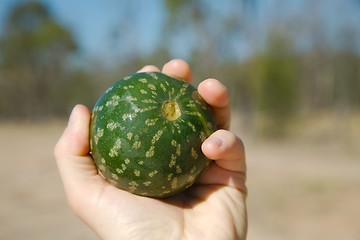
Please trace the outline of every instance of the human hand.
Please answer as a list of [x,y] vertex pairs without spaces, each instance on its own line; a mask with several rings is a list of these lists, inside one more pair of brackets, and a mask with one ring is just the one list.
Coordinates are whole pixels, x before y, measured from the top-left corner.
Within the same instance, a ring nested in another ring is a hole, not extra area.
[[[246,172],[244,147],[240,139],[229,131],[230,121],[230,105],[227,90],[220,82],[214,79],[207,79],[199,84],[198,90],[207,103],[212,106],[219,130],[213,133],[202,145],[202,151],[210,159],[214,160],[209,167],[202,175],[197,183],[187,190],[174,196],[163,199],[157,199],[139,196],[116,188],[107,182],[100,176],[89,152],[89,134],[90,112],[84,105],[76,105],[72,112],[67,126],[57,144],[54,152],[59,170],[63,183],[69,206],[76,214],[82,220],[102,239],[246,239],[247,225],[247,218],[245,201],[246,197],[246,188],[245,184]],[[163,66],[162,73],[191,82],[191,70],[188,64],[181,60],[173,60]],[[160,71],[156,66],[146,66],[139,71]]]

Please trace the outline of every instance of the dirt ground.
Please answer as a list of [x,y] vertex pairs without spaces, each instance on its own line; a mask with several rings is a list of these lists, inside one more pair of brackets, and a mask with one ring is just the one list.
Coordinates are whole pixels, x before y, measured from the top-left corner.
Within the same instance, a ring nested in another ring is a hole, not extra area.
[[[238,132],[245,142],[247,154],[249,195],[248,200],[249,224],[248,240],[314,239],[339,240],[360,240],[360,132],[349,126],[350,131],[345,137],[332,130],[331,124],[314,128],[309,127],[296,137],[273,141],[257,139],[253,134]],[[67,208],[62,187],[53,156],[53,148],[63,129],[65,122],[50,122],[37,124],[21,123],[23,124],[5,123],[0,124],[0,150],[1,154],[0,187],[2,193],[0,199],[0,239],[12,240],[79,239],[89,240],[98,238]]]

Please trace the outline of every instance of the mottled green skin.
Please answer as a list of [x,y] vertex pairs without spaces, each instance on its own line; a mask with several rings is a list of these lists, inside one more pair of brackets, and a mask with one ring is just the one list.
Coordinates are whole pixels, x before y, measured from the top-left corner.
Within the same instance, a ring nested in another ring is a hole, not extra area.
[[[211,109],[200,96],[194,87],[186,82],[174,79],[161,73],[137,73],[115,83],[99,98],[93,110],[90,129],[90,145],[93,158],[100,172],[109,182],[117,187],[139,195],[161,198],[172,195],[184,190],[194,184],[203,170],[209,165],[210,161],[203,154],[201,150],[201,144],[215,129],[216,125],[213,118]],[[168,100],[172,100],[180,106],[181,116],[172,122],[165,117],[162,111],[162,104]]]

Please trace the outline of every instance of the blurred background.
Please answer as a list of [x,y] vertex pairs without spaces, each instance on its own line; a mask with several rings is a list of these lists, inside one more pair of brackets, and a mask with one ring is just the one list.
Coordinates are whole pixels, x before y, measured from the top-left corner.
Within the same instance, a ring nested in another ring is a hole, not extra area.
[[146,64],[161,66],[172,58],[181,58],[189,62],[193,69],[194,85],[209,77],[217,78],[229,88],[233,109],[232,129],[244,140],[247,149],[249,198],[249,239],[360,239],[360,0],[275,0],[271,1],[249,0],[196,1],[148,0],[83,0],[73,1],[51,0],[0,0],[0,146],[2,166],[0,170],[0,239],[96,239],[95,235],[68,210],[52,154],[52,149],[66,124],[66,120],[75,103],[83,103],[91,109],[100,94],[113,82],[136,71]]

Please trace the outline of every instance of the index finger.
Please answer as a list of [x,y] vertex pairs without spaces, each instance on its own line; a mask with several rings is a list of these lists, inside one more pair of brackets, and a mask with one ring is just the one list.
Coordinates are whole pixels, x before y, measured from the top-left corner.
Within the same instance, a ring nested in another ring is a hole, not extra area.
[[192,77],[192,73],[191,68],[187,62],[181,59],[174,59],[170,61],[163,66],[162,71],[165,74],[175,78],[183,80],[187,82],[191,83]]
[[219,129],[223,129],[228,130],[230,126],[231,111],[230,104],[229,96],[227,88],[219,81],[215,79],[209,78],[200,83],[198,87],[198,90],[200,94],[208,104],[212,107],[215,118]]
[[[188,63],[185,61],[181,59],[174,59],[164,64],[164,65],[161,71],[165,74],[174,78],[186,81],[187,82],[191,83],[192,73],[191,69]],[[160,72],[159,68],[153,65],[146,65],[137,72]]]

